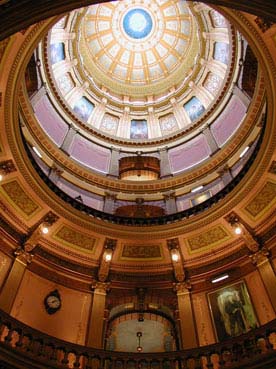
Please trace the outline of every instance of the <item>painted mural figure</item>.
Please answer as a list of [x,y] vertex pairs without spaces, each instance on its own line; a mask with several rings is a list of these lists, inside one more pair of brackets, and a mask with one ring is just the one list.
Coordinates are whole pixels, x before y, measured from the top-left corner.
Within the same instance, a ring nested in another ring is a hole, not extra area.
[[218,304],[221,314],[222,314],[226,332],[231,336],[237,336],[244,333],[248,331],[249,328],[247,324],[243,305],[237,290],[232,290],[225,294],[220,295],[218,298]]
[[225,304],[225,311],[229,318],[230,332],[231,336],[236,336],[246,332],[246,321],[244,317],[244,313],[242,304],[238,295],[237,291],[234,291],[236,292],[228,296],[226,301]]

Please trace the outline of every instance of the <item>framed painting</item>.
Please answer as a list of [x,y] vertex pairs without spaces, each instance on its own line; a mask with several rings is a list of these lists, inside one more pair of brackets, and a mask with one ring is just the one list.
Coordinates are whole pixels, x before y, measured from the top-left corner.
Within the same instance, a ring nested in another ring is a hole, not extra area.
[[219,289],[208,294],[208,299],[212,317],[218,341],[222,341],[245,333],[252,329],[256,328],[258,324],[251,301],[246,285],[243,281],[241,281],[236,283]]
[[205,109],[203,105],[200,100],[196,97],[192,97],[184,106],[185,109],[189,117],[192,122],[199,118],[203,113],[204,113]]
[[130,133],[130,138],[133,139],[147,139],[148,137],[148,132],[147,121],[145,120],[131,120]]
[[61,61],[65,59],[65,52],[64,43],[56,43],[50,45],[50,53],[51,63],[54,64]]
[[83,97],[76,102],[73,109],[74,111],[82,120],[87,121],[92,112],[94,108],[94,104],[91,103],[87,98],[83,96]]

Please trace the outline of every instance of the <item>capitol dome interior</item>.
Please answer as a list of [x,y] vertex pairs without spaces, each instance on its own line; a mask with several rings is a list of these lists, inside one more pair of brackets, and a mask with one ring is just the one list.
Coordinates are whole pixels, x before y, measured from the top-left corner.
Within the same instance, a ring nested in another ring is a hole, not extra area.
[[276,6],[273,2],[212,0],[205,3],[181,0],[125,0],[108,2],[67,0],[43,2],[0,0],[0,11],[3,21],[0,27],[0,216],[0,369],[70,368],[97,369],[163,369],[276,368],[276,78]]

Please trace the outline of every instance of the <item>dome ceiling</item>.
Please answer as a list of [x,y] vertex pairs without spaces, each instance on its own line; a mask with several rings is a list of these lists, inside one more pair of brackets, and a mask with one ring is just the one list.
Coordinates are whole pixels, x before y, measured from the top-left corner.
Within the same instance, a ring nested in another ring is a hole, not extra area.
[[56,23],[49,33],[46,51],[46,58],[50,72],[45,71],[45,79],[58,88],[54,92],[56,98],[67,104],[69,109],[89,128],[101,131],[104,135],[126,140],[149,142],[153,140],[171,137],[193,127],[219,103],[229,87],[229,78],[233,73],[233,62],[238,52],[238,46],[230,25],[218,12],[203,4],[183,1],[133,1],[125,0],[94,5],[74,11]]

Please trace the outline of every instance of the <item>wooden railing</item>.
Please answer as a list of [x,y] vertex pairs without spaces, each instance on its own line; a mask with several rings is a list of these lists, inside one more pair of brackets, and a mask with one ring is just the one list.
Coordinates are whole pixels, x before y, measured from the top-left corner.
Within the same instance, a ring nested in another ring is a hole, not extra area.
[[208,346],[193,349],[174,352],[154,353],[126,353],[102,350],[85,347],[60,340],[33,329],[0,311],[0,325],[1,329],[0,350],[0,367],[5,362],[5,368],[59,368],[102,369],[189,369],[258,368],[276,368],[276,320],[246,334],[225,342]]

